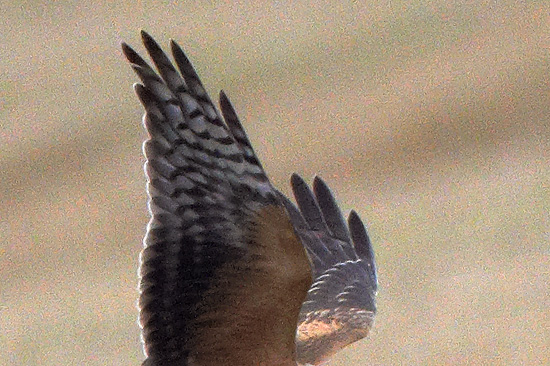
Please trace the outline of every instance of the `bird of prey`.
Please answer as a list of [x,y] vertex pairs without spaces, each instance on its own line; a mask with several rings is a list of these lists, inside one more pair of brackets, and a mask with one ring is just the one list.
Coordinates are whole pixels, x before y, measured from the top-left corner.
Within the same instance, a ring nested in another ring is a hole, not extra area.
[[194,68],[179,46],[172,40],[171,49],[178,71],[156,42],[146,33],[142,32],[144,45],[157,69],[158,74],[127,44],[122,45],[124,54],[141,80],[134,88],[145,110],[144,123],[150,137],[143,145],[151,217],[140,258],[140,323],[146,359],[142,366],[176,365],[181,366],[260,366],[318,365],[340,349],[366,336],[371,328],[376,310],[377,277],[372,247],[365,228],[358,215],[352,211],[346,223],[327,185],[319,178],[314,178],[312,191],[298,175],[292,175],[291,182],[297,206],[272,186],[227,96],[220,92],[221,115],[207,94]]

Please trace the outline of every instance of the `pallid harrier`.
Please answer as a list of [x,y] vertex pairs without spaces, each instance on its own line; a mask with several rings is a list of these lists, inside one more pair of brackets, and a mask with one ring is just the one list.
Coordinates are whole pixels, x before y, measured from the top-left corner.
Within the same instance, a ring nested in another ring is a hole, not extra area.
[[147,33],[142,32],[143,42],[158,71],[160,76],[128,45],[122,44],[124,54],[143,83],[135,85],[135,90],[145,109],[144,123],[150,136],[143,148],[147,160],[145,167],[151,216],[140,259],[140,322],[146,358],[142,365],[288,366],[299,364],[319,364],[345,346],[366,336],[373,323],[377,278],[372,248],[364,226],[356,213],[352,211],[346,224],[330,190],[320,178],[314,178],[313,192],[299,176],[293,175],[291,181],[297,207],[271,185],[229,100],[224,93],[220,93],[221,116],[207,94],[189,60],[174,41],[170,44],[179,73],[156,42]]

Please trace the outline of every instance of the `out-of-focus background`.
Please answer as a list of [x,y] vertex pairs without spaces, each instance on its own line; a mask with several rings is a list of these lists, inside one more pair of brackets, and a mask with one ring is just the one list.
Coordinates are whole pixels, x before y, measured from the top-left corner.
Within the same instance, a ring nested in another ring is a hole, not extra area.
[[130,86],[138,80],[121,55],[119,44],[123,39],[142,52],[138,31],[142,27],[167,46],[169,37],[176,38],[189,54],[209,91],[215,95],[222,87],[233,100],[259,156],[275,184],[288,194],[290,173],[297,172],[309,178],[318,173],[330,184],[346,212],[354,207],[366,221],[375,247],[380,279],[378,318],[371,336],[340,353],[329,365],[549,365],[550,336],[550,1],[319,1],[267,2],[158,1],[90,2],[66,1],[2,2],[0,61],[0,365],[138,365],[142,357],[136,318],[137,258],[147,219],[141,144],[146,135],[141,124],[142,109]]

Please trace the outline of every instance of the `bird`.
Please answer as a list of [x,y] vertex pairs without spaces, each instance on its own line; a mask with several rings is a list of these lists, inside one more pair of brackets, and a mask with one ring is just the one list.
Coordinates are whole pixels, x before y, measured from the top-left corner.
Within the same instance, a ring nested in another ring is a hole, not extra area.
[[122,43],[122,51],[141,81],[133,87],[145,111],[143,122],[149,136],[143,145],[150,217],[139,261],[139,322],[145,358],[141,366],[202,366],[206,365],[273,366],[319,365],[348,345],[367,336],[374,322],[378,280],[373,248],[365,227],[355,210],[351,212],[346,222],[328,185],[319,177],[314,178],[312,188],[297,174],[292,175],[290,181],[296,204],[273,186],[259,160],[230,100],[222,90],[219,95],[220,113],[207,93],[195,69],[179,45],[171,39],[170,46],[175,65],[152,37],[142,30],[142,41],[157,71],[126,43]]

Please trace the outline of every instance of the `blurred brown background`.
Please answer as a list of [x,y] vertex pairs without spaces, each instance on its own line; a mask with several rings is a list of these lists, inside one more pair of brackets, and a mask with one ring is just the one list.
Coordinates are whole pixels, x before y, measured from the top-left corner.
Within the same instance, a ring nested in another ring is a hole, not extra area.
[[138,365],[142,357],[136,320],[137,257],[147,220],[141,148],[145,135],[141,122],[142,109],[130,86],[138,80],[121,55],[119,44],[123,39],[143,51],[137,30],[145,28],[165,46],[172,36],[186,49],[211,93],[223,88],[231,97],[259,155],[275,184],[288,194],[289,174],[320,175],[331,185],[346,212],[354,207],[367,223],[375,246],[380,275],[379,314],[371,336],[337,355],[330,365],[550,365],[550,216],[549,212],[550,146],[550,1],[321,1],[284,2],[134,1],[87,4],[75,1],[2,2],[0,26],[0,167],[0,365]]

